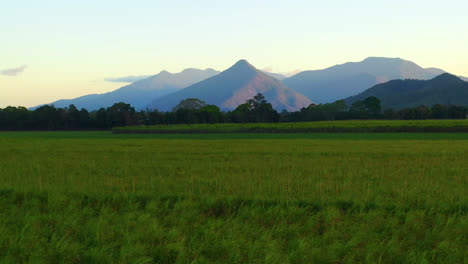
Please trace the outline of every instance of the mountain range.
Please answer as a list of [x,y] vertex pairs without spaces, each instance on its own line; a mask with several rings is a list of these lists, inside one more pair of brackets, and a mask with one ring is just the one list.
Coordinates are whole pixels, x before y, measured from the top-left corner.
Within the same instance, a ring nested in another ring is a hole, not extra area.
[[178,91],[154,100],[148,107],[150,109],[156,109],[164,111],[169,111],[182,100],[188,98],[198,98],[209,104],[214,104],[225,110],[233,110],[239,105],[244,103],[258,93],[262,93],[265,97],[267,101],[271,103],[274,108],[279,111],[283,110],[296,111],[303,107],[306,107],[312,103],[307,97],[294,91],[287,87],[280,81],[257,69],[245,60],[240,60],[230,68],[217,75]]
[[397,58],[390,58],[370,57],[360,62],[350,62],[321,70],[305,71],[299,73],[289,78],[283,80],[284,84],[294,90],[305,95],[316,103],[328,103],[351,96],[358,94],[375,85],[381,83],[396,79],[414,79],[427,80],[446,72],[440,69],[434,68],[425,69],[412,62]]
[[153,100],[160,97],[179,90],[193,84],[218,74],[219,72],[212,69],[201,70],[189,68],[191,69],[186,69],[179,73],[173,74],[166,71],[162,71],[158,74],[122,87],[114,91],[102,94],[94,94],[82,96],[74,99],[69,99],[61,100],[51,103],[56,107],[67,107],[72,104],[79,108],[84,108],[90,111],[98,109],[102,107],[106,108],[118,102],[124,102],[132,105],[137,109],[142,109]]
[[[222,73],[212,69],[201,70],[197,69],[187,69],[175,74],[164,71],[107,93],[86,95],[73,99],[61,100],[51,103],[57,107],[67,107],[72,104],[79,108],[85,108],[91,111],[104,107],[108,107],[117,102],[127,102],[139,110],[147,108],[165,111],[171,110],[180,100],[192,97],[201,99],[211,104],[215,104],[224,110],[234,109],[259,92],[263,93],[277,110],[297,110],[311,103],[325,103],[347,98],[348,102],[353,101],[347,97],[359,95],[371,87],[398,79],[430,80],[446,72],[436,68],[423,68],[412,62],[398,58],[390,58],[370,57],[360,62],[350,62],[321,70],[307,71],[301,72],[288,78],[283,75],[275,73],[260,71],[243,59]],[[392,103],[391,105],[404,106],[405,102],[403,98],[401,104]],[[441,98],[440,104],[447,101]],[[464,80],[468,80],[464,77],[459,77]]]
[[439,104],[463,106],[468,106],[468,82],[464,81],[458,77],[447,73],[444,73],[430,80],[394,80],[381,84],[375,86],[357,95],[345,99],[348,106],[357,101],[371,96],[375,96],[381,100],[381,104],[384,109],[389,108],[399,109],[407,107],[415,107],[422,105],[431,106],[435,104]]

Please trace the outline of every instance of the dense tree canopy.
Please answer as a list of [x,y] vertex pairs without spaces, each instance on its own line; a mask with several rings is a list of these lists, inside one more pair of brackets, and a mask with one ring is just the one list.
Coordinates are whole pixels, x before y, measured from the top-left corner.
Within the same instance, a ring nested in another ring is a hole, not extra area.
[[359,119],[378,118],[381,114],[381,108],[380,101],[377,97],[372,96],[367,98],[366,99],[357,101],[352,104],[350,110],[350,115],[354,118]]
[[10,106],[0,110],[0,130],[105,130],[116,126],[170,124],[219,123],[279,122],[296,122],[330,120],[361,119],[466,119],[468,114],[468,108],[460,106],[435,104],[430,108],[424,105],[412,108],[405,108],[400,110],[388,109],[382,111],[379,98],[369,97],[363,100],[354,102],[349,108],[343,99],[333,103],[321,104],[312,104],[295,112],[289,112],[285,111],[278,113],[262,94],[258,94],[240,105],[233,111],[223,112],[217,105],[210,105],[196,98],[185,99],[171,112],[161,112],[157,110],[149,110],[137,112],[131,105],[121,102],[107,108],[103,108],[89,113],[86,109],[79,110],[73,104],[66,108],[56,108],[47,104],[34,110],[29,110],[24,107],[14,107]]
[[198,110],[206,106],[207,105],[206,102],[203,101],[197,98],[189,98],[181,101],[178,105],[174,107],[172,111],[175,112],[178,110],[182,109],[189,110]]
[[264,96],[260,93],[252,98],[246,101],[246,103],[239,105],[232,113],[232,120],[238,123],[261,122],[279,122],[279,115],[276,110],[274,110],[271,104],[267,102]]

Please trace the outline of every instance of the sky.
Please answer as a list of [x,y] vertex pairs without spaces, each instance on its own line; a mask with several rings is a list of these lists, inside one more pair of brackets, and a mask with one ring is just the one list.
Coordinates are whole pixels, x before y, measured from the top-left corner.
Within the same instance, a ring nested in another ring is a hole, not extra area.
[[287,73],[296,71],[320,69],[351,61],[361,61],[369,56],[388,57],[397,57],[412,61],[423,67],[437,67],[457,75],[468,76],[468,20],[466,16],[468,8],[468,0],[454,0],[437,1],[405,0],[319,1],[285,0],[168,0],[164,1],[152,0],[72,0],[68,1],[56,0],[0,0],[0,108],[8,105],[29,107],[93,93],[102,93],[114,90],[126,84],[107,80],[127,76],[153,75],[163,70],[176,73],[186,68],[192,68],[224,70],[240,59],[245,59],[260,69],[268,68],[275,72]]

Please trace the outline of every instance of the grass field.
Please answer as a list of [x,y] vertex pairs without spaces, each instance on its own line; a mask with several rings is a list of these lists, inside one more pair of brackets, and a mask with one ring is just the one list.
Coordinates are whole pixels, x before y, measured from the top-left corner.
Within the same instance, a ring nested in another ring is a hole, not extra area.
[[0,263],[404,263],[468,263],[468,134],[461,133],[279,134],[182,134],[176,135],[154,134],[113,134],[106,132],[13,132],[0,134]]
[[356,133],[363,132],[367,133],[372,132],[468,132],[468,119],[462,120],[361,120],[327,121],[304,122],[292,123],[236,123],[208,124],[191,124],[169,125],[142,126],[126,127],[117,127],[113,129],[113,133],[152,133],[156,134],[161,133],[256,133],[299,133],[322,132],[351,132]]

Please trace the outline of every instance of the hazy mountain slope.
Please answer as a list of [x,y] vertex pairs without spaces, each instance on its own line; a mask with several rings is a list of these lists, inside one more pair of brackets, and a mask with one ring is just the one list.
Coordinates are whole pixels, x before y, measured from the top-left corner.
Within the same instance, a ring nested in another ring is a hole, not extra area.
[[425,68],[425,71],[430,75],[438,76],[444,73],[446,73],[445,71],[437,68]]
[[442,70],[434,68],[425,69],[410,61],[403,60],[398,58],[385,58],[371,57],[359,62],[351,62],[331,67],[323,70],[305,71],[283,80],[286,85],[292,89],[305,95],[315,102],[320,103],[332,102],[350,96],[355,95],[379,83],[383,83],[395,79],[418,79],[425,80],[430,79],[445,72]]
[[52,103],[50,103],[57,107],[67,107],[72,104],[79,108],[84,108],[90,111],[98,109],[102,107],[108,107],[115,103],[120,102],[129,103],[137,109],[142,109],[153,100],[160,97],[176,91],[220,73],[212,69],[203,70],[193,69],[187,69],[179,73],[173,74],[166,71],[163,71],[155,75],[120,88],[114,91],[102,94],[93,94],[80,97],[73,99],[60,100]]
[[275,109],[293,111],[309,105],[311,101],[303,95],[299,94],[285,86],[282,82],[258,70],[246,61],[243,59],[228,69],[215,76],[168,95],[155,100],[147,108],[169,111],[182,100],[188,98],[198,98],[205,101],[209,104],[214,104],[223,109],[234,109],[239,105],[244,103],[258,93],[263,93],[267,99]]
[[382,104],[383,108],[392,108],[399,109],[407,107],[415,107],[421,105],[431,106],[435,104],[450,104],[462,106],[468,106],[468,83],[453,75],[445,73],[430,80],[394,80],[381,84],[375,86],[363,92],[356,96],[350,97],[345,99],[349,107],[354,102],[358,100],[362,100],[370,96],[374,96],[380,99]]
[[284,75],[277,73],[262,71],[266,74],[278,80],[282,80],[286,79],[286,75],[285,77]]

